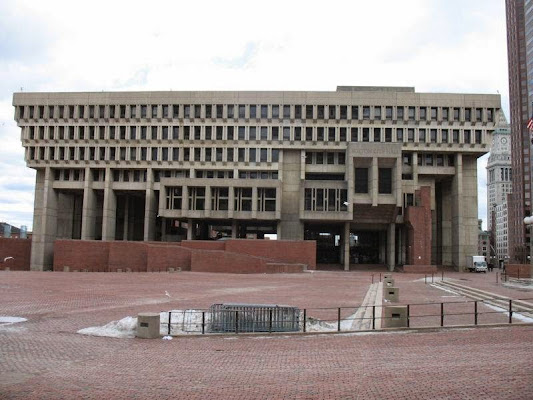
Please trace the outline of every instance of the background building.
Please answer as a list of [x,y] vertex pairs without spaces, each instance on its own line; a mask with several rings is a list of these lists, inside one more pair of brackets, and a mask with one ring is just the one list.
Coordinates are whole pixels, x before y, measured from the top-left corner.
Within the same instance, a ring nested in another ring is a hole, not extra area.
[[523,221],[524,217],[531,214],[532,185],[531,152],[531,143],[530,134],[527,128],[527,123],[533,111],[532,103],[533,97],[533,0],[506,0],[509,85],[511,121],[511,155],[513,175],[512,180],[513,191],[508,200],[509,250],[511,259],[524,262],[529,252],[528,246],[529,240]]
[[54,239],[174,241],[185,239],[211,239],[222,236],[237,238],[261,238],[271,234],[280,239],[317,240],[317,262],[343,265],[347,270],[352,264],[423,265],[452,265],[463,268],[468,255],[478,254],[477,205],[477,158],[486,153],[500,108],[500,95],[416,93],[413,88],[385,87],[338,87],[336,92],[141,92],[119,93],[15,93],[13,102],[28,166],[37,170],[36,179],[32,269],[47,269],[52,265]]
[[491,260],[490,259],[490,243],[489,232],[482,229],[482,219],[478,219],[478,250],[477,255],[480,255],[485,256],[487,261]]
[[510,128],[502,111],[501,112],[495,129],[492,138],[492,142],[490,154],[487,165],[487,212],[488,230],[490,233],[491,256],[496,256],[500,259],[508,259],[509,255],[507,242],[508,234],[507,207],[507,198],[512,190],[511,142]]

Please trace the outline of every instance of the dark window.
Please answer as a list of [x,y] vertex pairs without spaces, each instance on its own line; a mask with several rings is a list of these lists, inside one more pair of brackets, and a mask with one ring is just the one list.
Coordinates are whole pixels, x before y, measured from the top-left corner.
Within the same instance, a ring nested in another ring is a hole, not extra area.
[[411,106],[408,109],[408,119],[411,120],[415,120],[415,107]]
[[370,119],[370,107],[368,106],[363,106],[363,119]]
[[437,108],[435,107],[431,107],[431,119],[432,121],[436,121],[437,119]]
[[234,105],[227,105],[227,117],[230,118],[234,118]]
[[272,118],[279,118],[280,114],[279,116],[279,105],[272,105]]
[[482,131],[480,130],[475,130],[475,143],[477,144],[481,144],[482,142]]
[[469,130],[464,130],[464,143],[468,143],[467,144],[471,143],[471,131]]
[[471,109],[469,108],[465,108],[465,121],[471,121],[472,117]]
[[391,194],[392,192],[392,169],[390,168],[379,168],[378,191],[381,194]]
[[249,108],[250,118],[256,118],[257,116],[257,109],[256,105],[250,105]]
[[441,132],[442,139],[441,137],[442,144],[443,143],[447,143],[448,141],[448,131],[447,129],[443,129]]
[[295,127],[294,130],[294,140],[297,141],[301,141],[302,139],[302,134],[301,136],[302,128],[300,127]]
[[420,120],[426,120],[427,118],[427,108],[425,107],[420,107],[419,111],[420,113]]
[[400,120],[404,119],[404,107],[397,107],[397,119]]
[[368,193],[368,168],[355,168],[355,183],[354,187],[355,189],[355,193]]
[[347,118],[347,106],[340,106],[340,119],[342,120],[346,120]]
[[351,127],[351,141],[353,142],[357,142],[358,140],[358,128],[353,127],[352,129]]
[[302,106],[300,105],[296,105],[294,106],[295,112],[295,118],[297,119],[301,119],[302,117]]
[[374,142],[380,142],[381,140],[381,128],[374,128],[374,132],[373,139]]
[[352,119],[358,119],[359,117],[359,107],[357,106],[353,106],[351,107],[352,115]]
[[313,105],[306,105],[306,119],[312,119],[314,115],[313,114]]
[[261,118],[268,118],[268,106],[266,105],[261,105]]
[[306,127],[306,140],[308,141],[312,141],[313,139],[313,128],[311,127]]
[[238,108],[239,118],[245,118],[245,105],[239,105]]
[[339,141],[344,142],[347,140],[347,128],[343,127],[341,127],[339,131]]
[[426,140],[426,130],[424,129],[419,129],[419,142],[425,142]]
[[397,138],[397,142],[403,142],[403,128],[398,128],[396,131]]
[[317,108],[317,119],[324,119],[325,112],[324,107],[323,105],[318,105]]
[[284,105],[283,108],[283,118],[290,118],[290,105]]
[[442,119],[444,120],[448,120],[449,118],[449,109],[447,108],[442,108]]
[[362,131],[362,141],[365,142],[369,142],[369,128],[363,128]]

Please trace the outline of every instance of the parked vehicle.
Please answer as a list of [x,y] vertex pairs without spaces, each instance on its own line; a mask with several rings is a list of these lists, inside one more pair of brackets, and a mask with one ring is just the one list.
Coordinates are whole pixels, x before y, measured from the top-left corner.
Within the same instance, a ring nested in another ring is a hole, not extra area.
[[469,256],[468,259],[468,263],[467,267],[470,272],[482,272],[486,273],[488,269],[487,263],[484,256]]

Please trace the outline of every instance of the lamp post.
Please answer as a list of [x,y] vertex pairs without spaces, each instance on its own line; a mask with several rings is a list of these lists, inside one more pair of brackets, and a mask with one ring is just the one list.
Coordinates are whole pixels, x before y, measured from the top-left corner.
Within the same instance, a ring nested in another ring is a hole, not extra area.
[[523,221],[527,228],[528,227],[529,227],[530,233],[530,263],[533,273],[533,216],[528,216],[530,217],[525,217]]

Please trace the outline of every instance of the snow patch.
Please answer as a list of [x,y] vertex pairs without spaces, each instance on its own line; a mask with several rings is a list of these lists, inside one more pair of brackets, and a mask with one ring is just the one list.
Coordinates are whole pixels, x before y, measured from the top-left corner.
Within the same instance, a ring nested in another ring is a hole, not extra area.
[[[513,311],[513,319],[517,319],[523,322],[528,323],[533,323],[533,318],[531,318],[519,313],[520,312]],[[490,304],[484,303],[484,305],[496,311],[503,312],[501,313],[507,316],[508,317],[509,316],[509,312],[504,312],[505,310],[504,308],[498,307]]]
[[135,337],[136,330],[137,326],[137,318],[129,316],[117,321],[113,321],[103,326],[99,327],[91,327],[82,329],[77,332],[81,334],[93,336],[109,337],[118,338],[131,338]]
[[[171,312],[171,328],[170,335],[197,334],[201,332],[202,316],[202,312],[198,310],[173,310],[160,313],[160,335],[169,335],[168,328],[169,312]],[[113,321],[103,326],[97,327],[90,327],[79,330],[77,333],[85,335],[118,338],[133,338],[136,336],[137,324],[137,317],[128,316],[117,321]]]
[[11,324],[23,322],[27,321],[27,318],[8,316],[0,316],[0,324]]

